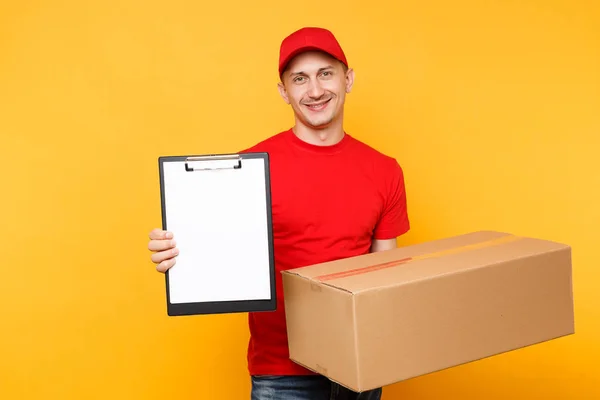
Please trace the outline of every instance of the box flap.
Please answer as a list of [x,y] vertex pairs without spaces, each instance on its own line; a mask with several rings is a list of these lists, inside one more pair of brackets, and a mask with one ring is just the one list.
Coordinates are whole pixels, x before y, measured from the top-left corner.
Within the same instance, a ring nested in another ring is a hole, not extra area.
[[481,231],[391,250],[363,255],[290,270],[284,272],[299,275],[311,280],[316,284],[332,286],[352,293],[356,293],[367,290],[375,290],[385,287],[400,285],[418,280],[429,279],[446,274],[458,273],[464,270],[493,265],[518,258],[528,257],[552,251],[568,249],[568,245],[542,240],[518,236],[506,233],[490,231]]

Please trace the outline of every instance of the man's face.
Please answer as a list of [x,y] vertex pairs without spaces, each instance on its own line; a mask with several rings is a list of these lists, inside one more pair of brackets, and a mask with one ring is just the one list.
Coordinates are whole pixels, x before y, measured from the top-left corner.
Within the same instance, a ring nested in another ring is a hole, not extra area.
[[297,119],[303,124],[314,129],[325,128],[337,119],[342,117],[345,98],[346,93],[350,91],[353,83],[353,73],[351,69],[346,72],[343,64],[329,55],[319,52],[304,52],[292,59],[282,77],[282,81],[279,85],[280,92],[285,101],[292,106]]

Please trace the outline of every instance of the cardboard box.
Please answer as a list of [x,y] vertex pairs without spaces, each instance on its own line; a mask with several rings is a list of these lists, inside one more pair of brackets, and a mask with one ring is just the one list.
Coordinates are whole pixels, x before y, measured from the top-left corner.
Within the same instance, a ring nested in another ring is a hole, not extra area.
[[290,354],[292,360],[353,390],[359,392],[383,386],[574,333],[571,250],[568,245],[498,232],[481,231],[377,253],[349,258],[282,272]]

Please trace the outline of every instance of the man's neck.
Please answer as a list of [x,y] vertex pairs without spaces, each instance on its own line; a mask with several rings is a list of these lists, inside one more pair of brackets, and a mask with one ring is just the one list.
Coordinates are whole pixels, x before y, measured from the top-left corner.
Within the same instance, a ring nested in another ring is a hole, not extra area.
[[327,146],[336,144],[343,139],[345,133],[341,124],[335,124],[319,129],[312,128],[297,122],[293,128],[293,132],[298,138],[308,143],[319,146]]

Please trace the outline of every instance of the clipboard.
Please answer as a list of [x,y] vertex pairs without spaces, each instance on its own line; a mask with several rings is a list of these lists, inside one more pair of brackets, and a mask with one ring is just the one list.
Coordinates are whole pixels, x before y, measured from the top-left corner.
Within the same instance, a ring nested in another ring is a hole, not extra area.
[[165,273],[167,308],[168,316],[271,311],[276,310],[276,290],[273,241],[269,158],[267,153],[255,153],[172,156],[159,157],[159,165],[162,223],[163,229],[173,232],[179,252],[174,266]]

